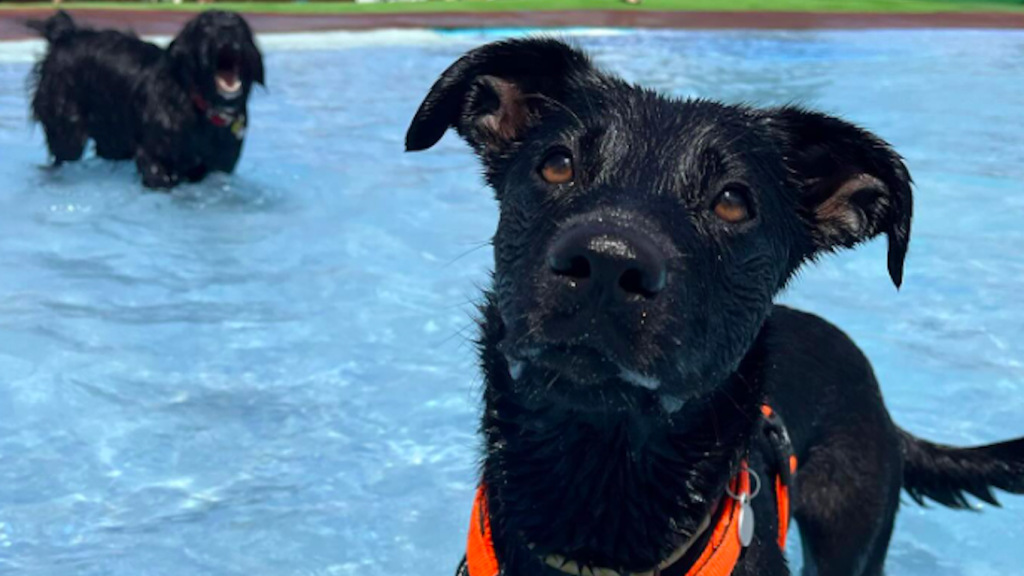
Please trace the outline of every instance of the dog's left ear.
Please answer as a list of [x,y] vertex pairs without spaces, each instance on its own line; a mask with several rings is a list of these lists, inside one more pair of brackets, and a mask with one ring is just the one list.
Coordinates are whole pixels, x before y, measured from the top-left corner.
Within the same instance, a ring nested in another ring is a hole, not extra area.
[[417,151],[429,148],[438,142],[448,128],[454,128],[478,152],[503,150],[507,145],[522,139],[528,129],[535,125],[545,112],[563,106],[565,98],[573,84],[594,68],[584,53],[558,40],[541,38],[495,42],[469,52],[448,68],[435,83],[417,111],[406,134],[406,151]]
[[175,74],[186,88],[191,89],[195,82],[195,78],[199,65],[196,61],[195,47],[198,24],[196,18],[187,23],[167,48],[167,54]]
[[902,283],[905,257],[909,246],[912,212],[912,179],[900,156],[882,139],[852,124],[834,117],[791,107],[774,110],[769,121],[781,131],[782,146],[787,166],[799,189],[803,216],[810,228],[815,253],[853,246],[883,233],[888,237],[888,272],[897,289]]

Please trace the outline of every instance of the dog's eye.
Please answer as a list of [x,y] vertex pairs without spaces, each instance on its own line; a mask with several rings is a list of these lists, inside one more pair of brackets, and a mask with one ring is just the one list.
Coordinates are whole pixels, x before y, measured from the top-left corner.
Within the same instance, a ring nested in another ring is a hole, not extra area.
[[715,200],[713,208],[714,213],[722,220],[731,224],[737,224],[745,222],[751,219],[751,212],[748,199],[744,191],[734,188],[728,188],[721,193]]
[[563,184],[571,181],[574,177],[574,171],[572,158],[566,152],[554,152],[546,157],[540,167],[540,176],[547,182],[553,184]]

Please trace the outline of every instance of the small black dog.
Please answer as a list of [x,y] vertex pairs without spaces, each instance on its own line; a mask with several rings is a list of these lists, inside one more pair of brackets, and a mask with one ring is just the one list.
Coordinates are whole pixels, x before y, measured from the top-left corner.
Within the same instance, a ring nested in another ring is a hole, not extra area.
[[211,171],[232,172],[239,158],[247,122],[247,102],[253,82],[264,85],[263,61],[248,25],[240,15],[221,11],[206,11],[189,22],[166,50],[124,32],[98,31],[77,27],[70,16],[62,11],[45,21],[28,23],[49,41],[49,50],[33,72],[35,91],[32,103],[34,118],[42,124],[55,165],[80,159],[88,139],[94,139],[99,157],[116,160],[135,160],[146,187],[171,188],[183,180],[198,181]]
[[913,437],[892,423],[869,363],[843,332],[817,317],[775,305],[772,300],[802,264],[836,248],[850,247],[885,232],[889,241],[888,271],[898,288],[909,241],[912,204],[911,179],[899,156],[878,137],[840,119],[792,107],[761,109],[663,97],[596,70],[585,54],[553,39],[496,42],[470,52],[444,72],[418,110],[406,137],[408,151],[429,149],[452,126],[478,153],[500,205],[493,286],[482,309],[481,353],[486,385],[482,427],[487,449],[462,573],[470,576],[662,574],[667,575],[787,575],[782,548],[792,507],[804,545],[807,575],[881,575],[902,487],[919,503],[925,496],[951,507],[967,506],[965,492],[994,503],[991,487],[1024,494],[1024,439],[969,450],[940,446]]

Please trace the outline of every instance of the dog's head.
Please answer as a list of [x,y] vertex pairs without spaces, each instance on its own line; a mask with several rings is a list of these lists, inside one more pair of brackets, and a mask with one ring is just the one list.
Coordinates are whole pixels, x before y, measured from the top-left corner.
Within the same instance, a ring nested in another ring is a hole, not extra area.
[[793,107],[762,110],[707,101],[670,99],[597,71],[585,54],[554,39],[529,39],[490,44],[470,52],[445,71],[421,105],[407,133],[407,150],[429,149],[452,126],[478,153],[501,207],[495,242],[494,300],[505,331],[500,347],[515,385],[555,401],[580,402],[589,389],[592,398],[612,398],[611,389],[647,389],[678,403],[706,393],[735,371],[754,342],[772,306],[773,298],[803,263],[833,249],[852,246],[885,232],[889,241],[888,273],[898,287],[909,240],[912,204],[910,176],[900,158],[883,140],[843,120]]
[[264,84],[264,71],[261,53],[255,44],[251,30],[243,18],[236,13],[212,10],[204,12],[187,23],[168,48],[168,54],[175,73],[188,90],[195,91],[208,102],[220,107],[239,107],[247,99],[253,83]]

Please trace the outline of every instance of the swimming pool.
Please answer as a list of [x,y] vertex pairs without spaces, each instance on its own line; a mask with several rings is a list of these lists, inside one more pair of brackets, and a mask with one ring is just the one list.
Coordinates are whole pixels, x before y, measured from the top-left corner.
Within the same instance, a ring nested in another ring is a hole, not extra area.
[[[41,132],[28,124],[24,84],[32,45],[0,45],[0,575],[451,575],[461,554],[475,479],[478,376],[471,347],[473,302],[487,278],[496,208],[465,145],[449,134],[430,154],[401,154],[406,125],[436,75],[464,50],[502,33],[423,34],[334,34],[265,38],[269,90],[252,101],[252,124],[238,173],[164,194],[142,192],[132,167],[90,160],[52,173],[39,169],[46,155]],[[872,360],[898,423],[929,439],[960,445],[1024,435],[1024,298],[1024,34],[988,32],[879,32],[594,32],[579,37],[601,63],[629,79],[676,94],[765,104],[799,102],[845,116],[877,131],[905,155],[917,182],[917,215],[904,288],[897,294],[886,277],[883,242],[808,268],[784,301],[821,314],[851,333]],[[906,506],[900,517],[889,558],[890,573],[906,576],[978,576],[1021,572],[1024,498],[1004,497],[1005,509],[980,515]]]

